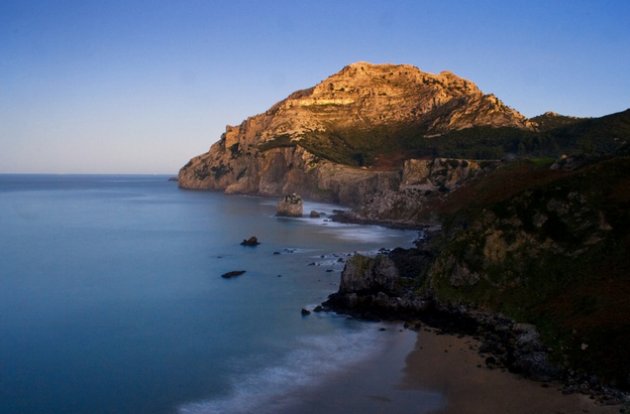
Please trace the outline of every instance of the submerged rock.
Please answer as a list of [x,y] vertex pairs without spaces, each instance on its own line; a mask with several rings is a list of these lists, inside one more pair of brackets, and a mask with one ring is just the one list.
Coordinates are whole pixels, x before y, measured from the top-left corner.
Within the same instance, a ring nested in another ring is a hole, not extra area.
[[284,196],[278,203],[277,208],[277,216],[299,217],[303,217],[303,202],[301,196],[295,193],[293,193]]
[[247,272],[244,270],[236,270],[238,271],[233,271],[227,272],[221,275],[222,278],[228,279],[242,275],[243,274]]

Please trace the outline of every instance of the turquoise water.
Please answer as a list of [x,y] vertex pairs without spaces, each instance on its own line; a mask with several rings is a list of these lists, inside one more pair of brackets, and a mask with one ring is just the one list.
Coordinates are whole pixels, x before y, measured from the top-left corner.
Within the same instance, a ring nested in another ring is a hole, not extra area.
[[[164,176],[90,176],[0,175],[0,400],[0,413],[152,413],[275,412],[302,388],[310,388],[387,346],[386,340],[374,326],[333,315],[313,314],[302,318],[300,308],[314,306],[336,289],[343,264],[338,259],[348,253],[409,244],[417,234],[373,226],[340,225],[321,219],[282,219],[274,216],[274,199],[182,191]],[[239,246],[240,240],[255,234],[263,243],[255,248]],[[219,276],[230,270],[247,270],[243,276],[227,280]],[[306,209],[331,210],[331,206],[307,204]]]

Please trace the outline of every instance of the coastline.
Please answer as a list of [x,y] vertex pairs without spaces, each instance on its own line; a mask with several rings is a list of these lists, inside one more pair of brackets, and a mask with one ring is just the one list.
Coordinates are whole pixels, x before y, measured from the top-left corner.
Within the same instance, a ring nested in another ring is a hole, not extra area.
[[611,414],[620,412],[620,405],[599,405],[585,394],[563,394],[559,383],[538,382],[524,378],[500,368],[490,368],[486,366],[484,359],[479,353],[480,342],[471,337],[440,333],[434,329],[422,328],[418,333],[415,348],[407,357],[402,382],[402,388],[423,388],[440,392],[445,396],[446,406],[436,412],[445,414],[466,413],[471,414],[497,412],[516,414],[561,413],[592,413]]
[[323,380],[319,385],[311,389],[303,389],[290,396],[294,403],[280,410],[273,411],[277,414],[317,414],[321,413],[336,414],[358,413],[367,414],[380,414],[391,411],[400,414],[425,414],[433,413],[446,407],[443,393],[421,386],[401,387],[407,357],[412,354],[417,342],[417,334],[411,330],[403,329],[401,323],[371,323],[386,344],[381,350],[367,359]]
[[560,413],[568,414],[577,413],[611,414],[620,412],[620,405],[600,405],[583,394],[562,394],[560,384],[532,381],[498,368],[487,368],[478,352],[480,342],[470,337],[443,333],[431,328],[422,328],[418,331],[403,328],[401,323],[374,323],[373,329],[385,329],[381,334],[386,337],[387,346],[369,359],[353,365],[329,378],[319,385],[308,389],[301,389],[283,398],[294,403],[273,411],[279,414],[315,414],[323,412],[334,414],[356,413],[371,414],[394,412],[401,414],[452,414],[467,413],[471,414],[495,412],[515,414]]
[[[436,412],[449,414],[465,412],[469,413],[506,412],[520,414],[530,414],[542,412],[571,413],[620,413],[621,405],[603,405],[594,401],[593,390],[575,390],[566,393],[566,385],[559,382],[542,382],[509,372],[499,361],[488,366],[485,355],[478,352],[482,342],[470,336],[461,337],[460,328],[469,333],[469,314],[458,309],[439,309],[437,313],[432,312],[412,319],[427,322],[434,328],[422,328],[418,332],[402,330],[416,336],[413,346],[406,348],[400,346],[368,361],[361,367],[354,367],[328,380],[313,390],[299,392],[295,399],[302,402],[277,412],[286,414],[327,412],[333,413],[361,412],[365,414],[394,410],[400,413]],[[324,214],[321,220],[365,226],[379,226],[392,229],[421,231],[423,236],[415,242],[427,242],[440,228],[436,225],[424,225],[356,218],[342,210],[333,209]],[[400,315],[383,315],[376,311],[371,318],[365,314],[342,311],[356,318],[366,320],[406,320]],[[401,391],[418,392],[423,396],[412,398]],[[309,200],[307,204],[334,206],[327,203]],[[395,368],[400,368],[401,375],[395,381],[393,375]],[[436,406],[435,398],[443,400],[441,405]],[[257,195],[274,201],[275,197]],[[390,378],[383,382],[385,371]],[[390,253],[395,247],[383,250]],[[437,330],[444,327],[447,333]],[[493,314],[487,318],[501,317]]]

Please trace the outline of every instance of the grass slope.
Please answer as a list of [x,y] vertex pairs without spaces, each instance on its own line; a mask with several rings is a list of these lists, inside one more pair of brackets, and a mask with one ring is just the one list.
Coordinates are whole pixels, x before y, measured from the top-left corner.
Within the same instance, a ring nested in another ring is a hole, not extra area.
[[605,154],[613,152],[625,142],[630,142],[630,109],[623,112],[593,119],[578,119],[572,118],[546,122],[544,129],[538,132],[514,128],[475,127],[451,132],[440,136],[427,137],[423,134],[426,128],[421,125],[407,124],[396,124],[381,126],[366,125],[354,128],[337,128],[333,125],[328,125],[325,131],[309,132],[300,137],[300,141],[292,141],[288,136],[281,136],[266,142],[260,146],[261,151],[277,147],[300,145],[321,158],[352,166],[364,166],[384,169],[398,167],[404,159],[440,157],[474,159],[501,159],[508,155],[520,157],[557,157],[562,154],[586,153],[591,154]]
[[[606,158],[571,172],[555,171],[526,162],[520,162],[492,173],[486,178],[454,192],[451,199],[442,205],[446,235],[440,242],[438,259],[432,285],[439,297],[449,301],[462,302],[504,313],[518,320],[536,324],[560,362],[565,361],[625,388],[630,388],[630,257],[630,156]],[[478,282],[466,284],[452,284],[452,276],[457,266],[480,276]]]

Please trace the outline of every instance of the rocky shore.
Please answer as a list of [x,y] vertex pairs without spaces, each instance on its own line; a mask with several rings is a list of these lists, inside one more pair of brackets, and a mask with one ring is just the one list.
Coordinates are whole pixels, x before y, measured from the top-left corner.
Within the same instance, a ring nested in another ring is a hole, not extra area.
[[322,305],[323,309],[366,320],[404,321],[404,327],[418,331],[427,326],[442,334],[472,337],[480,342],[478,352],[484,359],[486,367],[490,369],[501,368],[535,381],[560,384],[562,394],[583,393],[603,405],[630,404],[630,394],[604,384],[596,375],[560,364],[556,355],[545,345],[537,328],[532,324],[518,322],[500,313],[490,312],[461,304],[457,305],[444,301],[433,290],[419,291],[420,282],[428,277],[428,271],[436,255],[431,248],[431,240],[435,233],[425,232],[427,236],[416,242],[416,247],[408,249],[397,248],[372,257],[356,255],[348,260],[342,273],[339,290],[331,295]]

